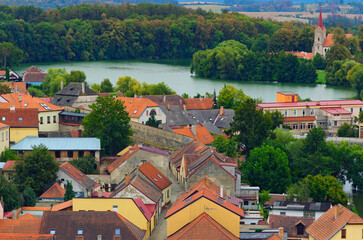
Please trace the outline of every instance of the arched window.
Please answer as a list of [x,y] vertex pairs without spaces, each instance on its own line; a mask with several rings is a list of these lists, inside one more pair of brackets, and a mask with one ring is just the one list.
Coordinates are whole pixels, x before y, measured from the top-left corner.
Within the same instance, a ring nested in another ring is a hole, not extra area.
[[150,111],[150,116],[152,116],[156,115],[156,111],[154,109]]

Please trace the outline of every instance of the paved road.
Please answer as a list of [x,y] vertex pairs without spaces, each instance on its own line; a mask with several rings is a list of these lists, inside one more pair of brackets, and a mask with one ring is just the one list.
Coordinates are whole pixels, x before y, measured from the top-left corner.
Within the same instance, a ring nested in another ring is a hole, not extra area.
[[172,186],[171,193],[172,191],[171,200],[171,204],[166,208],[164,208],[159,217],[158,222],[151,235],[149,239],[150,240],[162,240],[166,239],[167,235],[167,223],[165,219],[164,218],[168,209],[170,208],[175,201],[183,191],[182,188],[171,175],[169,178],[172,182]]

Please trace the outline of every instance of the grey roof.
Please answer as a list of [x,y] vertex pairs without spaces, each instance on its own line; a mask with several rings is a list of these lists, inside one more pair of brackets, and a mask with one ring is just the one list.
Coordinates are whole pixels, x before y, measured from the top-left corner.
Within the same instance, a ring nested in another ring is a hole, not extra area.
[[201,125],[208,123],[212,124],[218,127],[219,128],[225,129],[230,128],[230,124],[233,120],[234,115],[234,111],[230,109],[224,109],[224,112],[222,116],[219,115],[220,111],[219,109],[208,109],[204,110],[191,110],[187,111],[187,114],[189,118],[191,118],[197,122],[203,124]]
[[92,90],[86,85],[85,88],[85,93],[82,93],[82,83],[78,82],[71,82],[66,86],[58,92],[56,94],[51,102],[53,104],[60,106],[72,106],[79,96],[87,96],[94,95],[98,96],[98,94]]
[[90,150],[92,151],[97,150],[101,150],[101,144],[99,139],[95,138],[41,138],[32,136],[28,136],[16,144],[11,147],[12,150],[22,151],[27,150],[33,150],[32,146],[37,146],[42,144],[48,148],[48,150]]
[[[268,232],[240,232],[239,237],[239,239],[245,239],[262,240],[266,240],[270,237],[275,234],[278,235],[278,230],[277,228],[274,232],[273,229],[267,229],[262,231],[270,231]],[[287,234],[288,233],[284,232],[284,240],[288,239],[287,238]],[[259,229],[257,224],[256,229]]]
[[51,101],[52,104],[59,106],[72,106],[77,99],[79,97],[75,96],[67,96],[59,95],[55,95],[53,99]]
[[326,211],[331,208],[331,203],[325,202],[298,202],[280,201],[276,201],[273,206],[273,209],[283,209],[292,210],[311,211]]
[[179,95],[143,95],[141,96],[137,96],[140,98],[147,98],[153,101],[161,106],[174,105],[178,106],[182,108],[185,103],[186,105],[184,98]]
[[84,117],[88,114],[86,113],[78,113],[67,111],[63,111],[59,114],[62,115],[69,116]]
[[213,123],[207,122],[206,123],[202,123],[202,126],[206,127],[209,132],[215,134],[223,134],[223,133],[217,126],[212,124]]
[[182,126],[186,125],[193,124],[196,122],[190,118],[186,116],[186,111],[183,111],[180,107],[180,106],[175,105],[171,105],[169,111],[168,106],[160,106],[160,107],[166,115],[166,122],[168,126]]

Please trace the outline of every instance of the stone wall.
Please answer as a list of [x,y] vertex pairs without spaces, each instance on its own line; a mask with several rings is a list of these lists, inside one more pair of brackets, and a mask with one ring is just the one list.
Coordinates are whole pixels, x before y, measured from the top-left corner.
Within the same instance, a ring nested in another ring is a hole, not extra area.
[[170,151],[174,151],[180,148],[185,146],[194,140],[189,137],[171,132],[164,130],[152,127],[131,121],[130,123],[131,127],[134,132],[132,138],[135,143],[142,143],[145,145],[166,150]]

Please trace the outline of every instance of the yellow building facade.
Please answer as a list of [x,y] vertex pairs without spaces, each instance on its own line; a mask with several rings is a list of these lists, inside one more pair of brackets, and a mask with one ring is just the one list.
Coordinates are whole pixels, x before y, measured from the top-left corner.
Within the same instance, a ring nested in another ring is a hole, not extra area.
[[240,216],[233,212],[223,207],[204,197],[202,197],[186,207],[167,217],[167,237],[173,234],[205,212],[206,213],[221,225],[237,237],[239,237]]
[[5,149],[9,148],[10,140],[10,126],[5,124],[0,123],[0,153],[2,153]]
[[62,111],[42,111],[44,112],[39,112],[38,116],[39,118],[39,131],[42,132],[47,132],[58,131],[59,129],[59,113]]
[[[328,239],[333,240],[356,240],[363,239],[363,224],[347,224],[334,235],[330,238]],[[315,238],[310,235],[309,236],[309,240],[315,240]]]
[[28,136],[38,136],[39,133],[38,128],[10,128],[10,141],[13,142],[17,143],[23,139],[24,138]]
[[142,212],[133,199],[129,198],[73,198],[73,211],[114,211],[118,213],[124,217],[135,225],[141,229],[146,231],[145,235],[145,239],[148,239],[156,224],[155,212],[149,221]]

